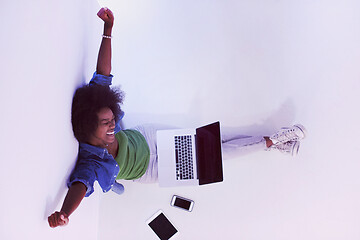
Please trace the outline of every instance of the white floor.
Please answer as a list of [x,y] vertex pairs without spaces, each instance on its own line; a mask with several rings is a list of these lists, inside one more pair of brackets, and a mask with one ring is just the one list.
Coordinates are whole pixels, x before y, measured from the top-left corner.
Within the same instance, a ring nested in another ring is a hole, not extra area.
[[[162,209],[180,231],[180,239],[244,239],[249,240],[360,239],[360,203],[359,150],[358,143],[360,115],[358,110],[360,83],[360,30],[359,3],[355,1],[261,1],[137,1],[103,1],[114,11],[116,18],[113,43],[113,63],[114,85],[120,85],[127,95],[123,108],[126,113],[123,124],[128,127],[147,122],[165,123],[183,127],[192,127],[218,120],[225,126],[233,127],[246,134],[270,134],[281,127],[300,122],[308,128],[308,136],[301,144],[299,155],[294,158],[275,152],[259,152],[224,162],[225,179],[223,183],[200,187],[160,188],[155,184],[140,184],[123,181],[127,192],[120,196],[113,193],[102,194],[99,188],[91,198],[84,200],[80,207],[71,217],[69,226],[51,230],[47,225],[46,216],[60,208],[66,192],[65,181],[76,159],[77,145],[71,134],[70,114],[71,98],[75,87],[89,79],[95,67],[102,26],[96,16],[98,8],[97,2],[79,1],[64,1],[53,5],[41,0],[36,6],[26,2],[18,5],[9,1],[0,9],[2,37],[0,46],[2,75],[0,100],[3,111],[1,123],[1,149],[3,153],[1,173],[1,239],[26,239],[30,237],[45,239],[158,239],[144,223],[157,209]],[[195,200],[194,210],[191,214],[169,206],[173,193]],[[15,20],[13,10],[18,14]]]

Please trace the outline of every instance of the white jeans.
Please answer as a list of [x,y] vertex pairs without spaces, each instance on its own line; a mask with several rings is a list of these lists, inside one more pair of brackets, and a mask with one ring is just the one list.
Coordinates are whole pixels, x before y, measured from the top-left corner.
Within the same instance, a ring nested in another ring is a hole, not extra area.
[[[224,160],[240,156],[254,152],[266,149],[266,142],[263,136],[251,136],[243,135],[239,133],[235,133],[231,130],[226,128],[221,128],[222,146],[222,154]],[[157,146],[156,134],[157,130],[173,129],[177,127],[174,127],[165,125],[153,124],[146,124],[131,128],[138,131],[145,137],[145,138],[149,146],[150,152],[150,158],[148,168],[144,175],[141,178],[134,180],[135,182],[148,183],[153,183],[158,181],[158,169]]]

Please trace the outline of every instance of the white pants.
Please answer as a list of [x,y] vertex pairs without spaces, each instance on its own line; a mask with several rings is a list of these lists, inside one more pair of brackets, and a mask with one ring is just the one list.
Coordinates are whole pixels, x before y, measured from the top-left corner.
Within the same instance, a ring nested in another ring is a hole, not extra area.
[[[266,142],[263,136],[252,136],[242,135],[239,133],[235,133],[231,130],[226,128],[221,128],[222,146],[222,154],[224,160],[240,156],[254,152],[266,149]],[[134,180],[135,182],[148,183],[153,183],[158,181],[158,168],[157,145],[156,134],[157,130],[173,129],[177,127],[155,124],[146,124],[131,128],[138,131],[145,137],[145,138],[149,146],[150,152],[150,158],[148,168],[144,175],[141,178]]]

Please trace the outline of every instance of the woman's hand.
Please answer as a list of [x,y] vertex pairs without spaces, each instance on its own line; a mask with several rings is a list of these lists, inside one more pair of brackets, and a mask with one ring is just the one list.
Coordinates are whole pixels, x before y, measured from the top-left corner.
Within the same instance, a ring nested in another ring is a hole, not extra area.
[[61,211],[62,212],[56,212],[52,214],[52,215],[48,217],[49,226],[53,228],[57,227],[58,226],[66,226],[68,224],[69,220],[68,216],[65,212]]
[[101,8],[97,14],[99,18],[103,20],[105,24],[106,27],[112,27],[114,22],[114,16],[111,10],[107,8]]
[[86,194],[87,189],[85,185],[81,182],[74,182],[70,187],[66,196],[62,207],[60,212],[55,212],[50,216],[48,218],[49,226],[53,228],[59,226],[63,226],[67,225],[69,221],[69,217],[75,210],[79,205]]

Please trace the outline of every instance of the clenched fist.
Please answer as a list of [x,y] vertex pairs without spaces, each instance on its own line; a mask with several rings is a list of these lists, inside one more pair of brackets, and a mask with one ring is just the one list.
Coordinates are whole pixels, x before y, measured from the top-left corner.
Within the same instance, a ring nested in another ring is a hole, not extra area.
[[54,228],[58,226],[66,226],[68,224],[69,220],[68,216],[65,212],[61,211],[62,212],[56,212],[52,214],[52,215],[48,217],[48,220],[50,227]]
[[101,8],[97,14],[100,19],[102,19],[107,27],[112,27],[113,25],[114,20],[114,16],[111,10],[107,8]]

